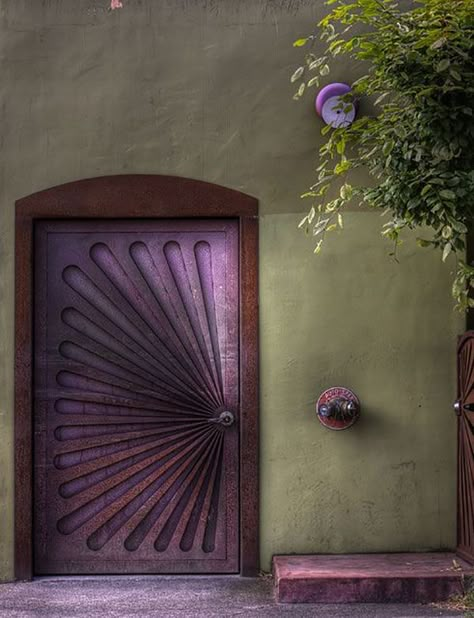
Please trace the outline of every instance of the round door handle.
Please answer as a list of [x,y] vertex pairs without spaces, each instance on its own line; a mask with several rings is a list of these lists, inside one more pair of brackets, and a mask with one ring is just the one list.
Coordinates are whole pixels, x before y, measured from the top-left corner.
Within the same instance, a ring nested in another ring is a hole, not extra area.
[[224,411],[220,413],[220,415],[216,418],[210,419],[210,422],[216,423],[222,425],[226,427],[230,426],[235,422],[235,418],[233,413],[229,411]]
[[454,411],[457,416],[460,416],[462,409],[460,400],[456,400],[453,405],[453,407]]

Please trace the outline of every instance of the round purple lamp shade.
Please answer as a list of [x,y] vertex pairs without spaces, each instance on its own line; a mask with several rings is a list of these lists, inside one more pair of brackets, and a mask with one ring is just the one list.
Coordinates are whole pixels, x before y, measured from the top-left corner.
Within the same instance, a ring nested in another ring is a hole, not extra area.
[[[354,103],[350,103],[351,109],[345,112],[341,108],[335,109],[341,102],[341,97],[351,92],[351,88],[348,84],[342,83],[331,83],[321,89],[318,94],[315,101],[315,106],[317,114],[323,119],[325,123],[335,128],[348,126],[354,121],[356,114],[356,108]],[[349,104],[345,102],[344,107],[347,107]]]

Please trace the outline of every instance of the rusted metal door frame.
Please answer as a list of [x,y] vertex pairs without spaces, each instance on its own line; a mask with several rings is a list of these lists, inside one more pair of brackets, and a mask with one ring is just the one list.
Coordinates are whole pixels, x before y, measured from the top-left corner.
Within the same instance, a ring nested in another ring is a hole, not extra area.
[[[474,263],[474,221],[469,229],[467,236],[466,259],[467,263],[473,265]],[[466,327],[469,330],[474,330],[474,308],[468,308],[467,312]],[[471,298],[474,298],[474,294],[471,290]]]
[[237,218],[239,222],[240,244],[239,266],[240,274],[240,390],[241,412],[240,445],[240,574],[244,576],[257,576],[259,559],[258,526],[259,519],[258,470],[258,204],[256,199],[240,192],[209,183],[178,177],[154,175],[119,175],[80,180],[48,189],[16,201],[15,302],[15,513],[14,567],[16,579],[31,579],[33,575],[33,491],[33,424],[32,420],[33,336],[33,294],[34,224],[37,219],[84,219],[217,218]]

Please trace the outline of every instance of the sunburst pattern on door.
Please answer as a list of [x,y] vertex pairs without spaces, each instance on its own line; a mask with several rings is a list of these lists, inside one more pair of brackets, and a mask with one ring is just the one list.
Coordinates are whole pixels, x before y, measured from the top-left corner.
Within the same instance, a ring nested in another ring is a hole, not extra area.
[[[227,313],[236,314],[235,307],[229,306],[229,298],[225,235],[216,235],[217,243],[191,235],[169,239],[167,235],[146,239],[136,235],[118,244],[105,239],[90,243],[84,260],[65,260],[61,268],[61,285],[66,287],[60,308],[54,377],[57,392],[50,405],[54,406],[49,418],[53,439],[49,445],[56,476],[55,489],[59,500],[55,528],[62,537],[76,537],[93,554],[110,549],[115,560],[119,541],[124,554],[148,558],[152,549],[157,557],[189,559],[215,553],[220,519],[230,507],[222,497],[226,438],[235,417],[236,384],[229,384],[229,365],[236,365],[237,352],[236,315],[229,320]],[[221,545],[227,531],[221,524]],[[217,557],[226,558],[221,547]]]
[[461,555],[474,563],[474,333],[462,338],[458,354],[459,389],[458,414],[459,412],[458,445],[458,548]]

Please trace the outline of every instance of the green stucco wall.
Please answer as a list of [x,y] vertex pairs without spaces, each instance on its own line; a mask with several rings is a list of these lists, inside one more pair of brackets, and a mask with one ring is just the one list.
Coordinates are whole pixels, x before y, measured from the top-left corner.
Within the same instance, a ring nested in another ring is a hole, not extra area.
[[[328,243],[321,257],[312,256],[312,242],[296,229],[303,208],[298,196],[311,182],[320,136],[310,97],[295,104],[288,76],[301,54],[290,45],[322,14],[322,1],[310,0],[124,0],[124,9],[108,13],[106,0],[0,0],[0,579],[12,578],[13,549],[13,374],[14,200],[41,189],[80,178],[123,173],[160,173],[192,177],[239,189],[261,200],[260,304],[261,354],[261,564],[267,570],[273,553],[439,549],[455,545],[455,419],[449,408],[455,393],[455,341],[463,323],[452,310],[449,288],[451,265],[441,265],[438,255],[403,246],[398,265],[388,258],[389,247],[378,235],[380,216],[366,212],[351,212],[343,236]],[[312,409],[320,391],[336,383],[355,388],[364,405],[362,421],[347,433],[332,433],[320,427]],[[355,68],[346,65],[333,77],[351,81]]]

